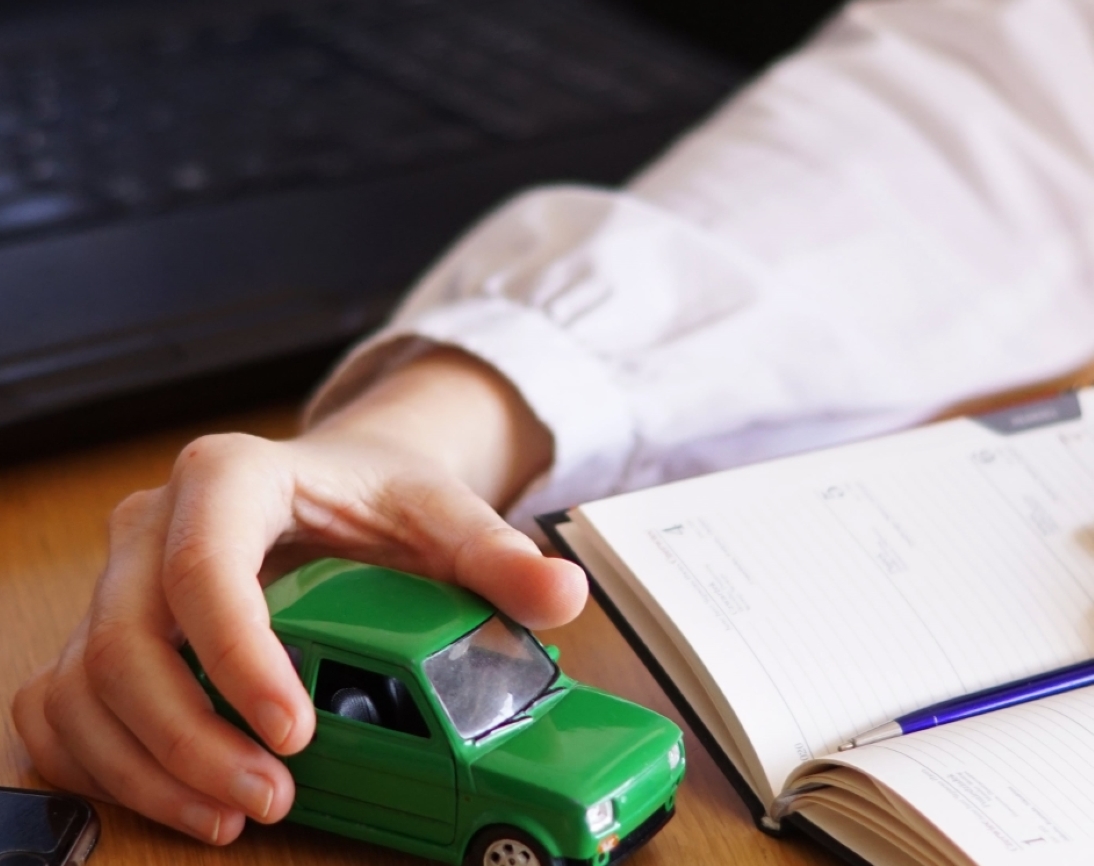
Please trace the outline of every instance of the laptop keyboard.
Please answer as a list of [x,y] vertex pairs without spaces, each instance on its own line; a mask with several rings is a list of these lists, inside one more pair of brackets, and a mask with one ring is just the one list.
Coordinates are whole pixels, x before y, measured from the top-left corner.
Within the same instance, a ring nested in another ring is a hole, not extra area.
[[553,0],[348,0],[341,2],[166,25],[141,32],[85,38],[0,52],[0,241],[289,188],[346,182],[463,157],[501,142],[539,140],[606,126],[613,117],[635,117],[683,102],[709,101],[723,84],[656,39],[591,6]]

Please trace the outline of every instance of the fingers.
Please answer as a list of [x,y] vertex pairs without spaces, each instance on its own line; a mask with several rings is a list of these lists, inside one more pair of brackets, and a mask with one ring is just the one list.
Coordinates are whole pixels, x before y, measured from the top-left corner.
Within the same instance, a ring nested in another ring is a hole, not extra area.
[[258,578],[266,551],[290,525],[293,482],[286,451],[277,444],[241,435],[205,437],[190,445],[181,453],[170,487],[174,509],[163,546],[162,577],[166,603],[217,689],[273,750],[286,755],[300,750],[309,742],[314,728],[314,710],[283,648],[269,627],[269,615]]
[[111,798],[156,820],[210,843],[225,844],[238,836],[244,827],[245,815],[240,810],[225,806],[216,800],[189,787],[158,762],[134,735],[106,706],[92,689],[83,667],[87,627],[81,625],[58,662],[42,700],[44,719],[63,744],[68,754]]
[[[82,716],[84,726],[61,723],[71,750],[98,777],[99,755],[106,747],[103,737],[87,743],[82,733],[93,718],[111,716],[139,747],[130,763],[154,759],[161,771],[195,793],[184,806],[191,814],[166,823],[187,824],[196,835],[208,838],[213,817],[217,818],[217,835],[223,836],[238,811],[264,823],[282,818],[291,806],[294,791],[291,777],[283,764],[214,712],[210,702],[175,648],[173,618],[162,593],[158,591],[159,571],[170,503],[164,491],[132,496],[118,508],[112,523],[110,561],[98,588],[85,644],[78,649],[83,665],[72,661],[74,650],[67,650],[58,666],[58,682],[74,664],[86,676],[103,708]],[[83,688],[78,676],[69,675],[69,688],[78,693]],[[111,741],[120,749],[126,738],[114,731]],[[193,816],[210,818],[197,830]],[[218,805],[218,815],[208,813],[209,801]],[[87,744],[97,748],[94,754],[86,753]]]
[[90,692],[79,664],[86,624],[82,624],[60,661],[37,674],[22,687],[13,703],[13,721],[42,777],[58,787],[108,802],[119,802],[204,841],[222,845],[237,837],[245,822],[242,813],[229,811],[186,787],[166,773]]
[[56,787],[108,802],[114,800],[71,755],[45,717],[45,697],[55,671],[55,663],[37,673],[20,688],[15,697],[12,707],[12,717],[17,731],[23,740],[34,764],[41,776]]

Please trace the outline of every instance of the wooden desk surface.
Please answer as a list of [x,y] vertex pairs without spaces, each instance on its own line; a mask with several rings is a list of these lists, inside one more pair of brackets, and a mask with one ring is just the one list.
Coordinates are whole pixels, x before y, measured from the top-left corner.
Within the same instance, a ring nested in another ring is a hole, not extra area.
[[[237,429],[272,437],[290,436],[294,425],[294,409],[283,407],[116,443],[0,471],[0,785],[43,787],[11,723],[10,704],[16,688],[36,667],[52,659],[83,612],[106,557],[106,522],[113,506],[129,492],[165,483],[178,450],[195,436],[214,430]],[[294,825],[266,827],[251,824],[237,843],[219,849],[203,845],[121,808],[98,804],[104,830],[92,863],[115,866],[230,866],[289,866],[424,863],[417,858]],[[737,796],[689,731],[687,741],[689,769],[678,799],[678,815],[657,838],[630,861],[635,866],[685,863],[781,866],[795,864],[833,864],[839,861],[805,841],[774,841],[756,830]],[[666,698],[599,608],[592,602],[575,623],[542,636],[561,648],[563,666],[571,675],[657,709],[685,727]]]

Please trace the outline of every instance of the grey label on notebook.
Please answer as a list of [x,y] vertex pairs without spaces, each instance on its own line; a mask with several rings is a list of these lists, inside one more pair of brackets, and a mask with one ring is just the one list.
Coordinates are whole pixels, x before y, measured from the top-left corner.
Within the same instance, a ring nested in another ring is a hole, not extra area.
[[1033,403],[1028,403],[1002,410],[977,416],[973,418],[996,432],[1004,434],[1012,434],[1061,422],[1075,420],[1082,417],[1080,401],[1076,392],[1066,392],[1054,397]]

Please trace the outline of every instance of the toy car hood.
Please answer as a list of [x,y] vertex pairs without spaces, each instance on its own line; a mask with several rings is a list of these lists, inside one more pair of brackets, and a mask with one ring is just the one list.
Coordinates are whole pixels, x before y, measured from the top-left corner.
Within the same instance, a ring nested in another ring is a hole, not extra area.
[[651,765],[661,768],[658,772],[668,778],[670,771],[667,755],[680,738],[679,728],[659,714],[591,687],[576,685],[548,710],[476,761],[473,768],[476,786],[483,794],[494,788],[509,790],[513,780],[521,780],[531,789],[589,805],[624,788],[646,772]]

